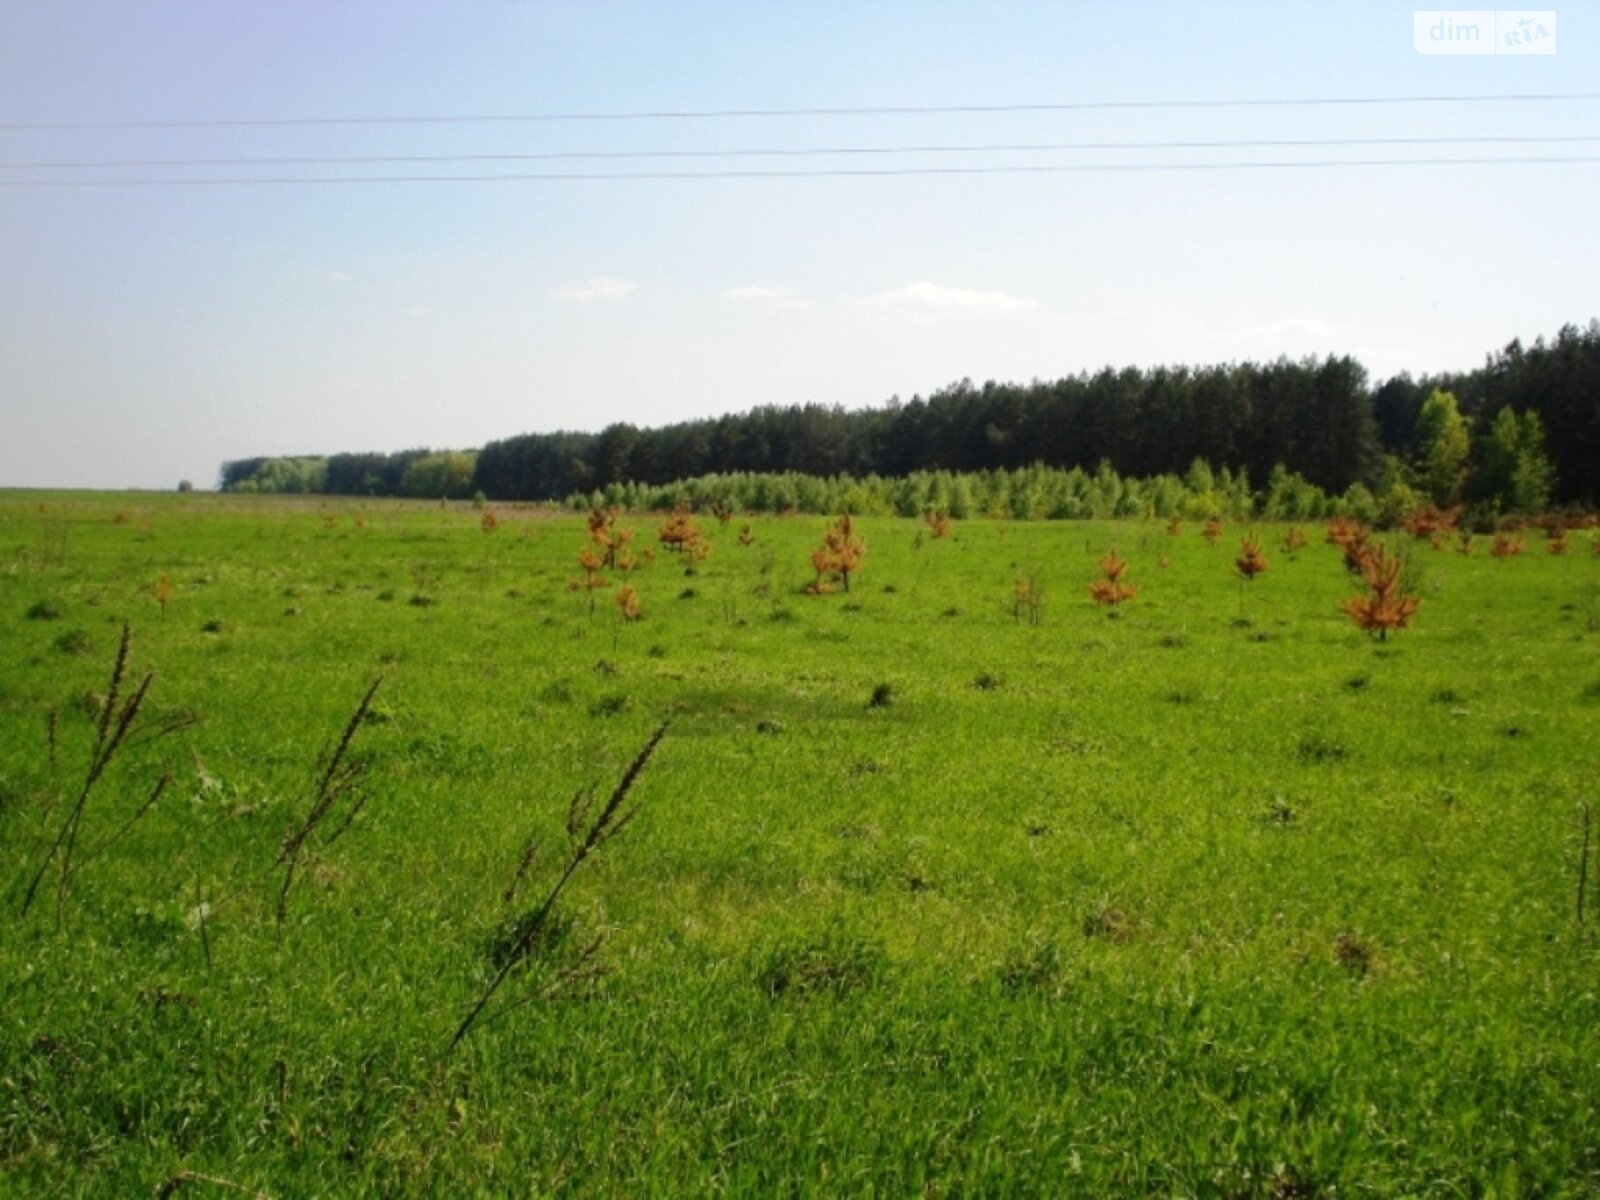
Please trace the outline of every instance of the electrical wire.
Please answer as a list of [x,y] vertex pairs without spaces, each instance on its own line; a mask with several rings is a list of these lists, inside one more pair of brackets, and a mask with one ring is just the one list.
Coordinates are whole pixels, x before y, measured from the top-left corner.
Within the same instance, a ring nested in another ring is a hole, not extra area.
[[895,106],[695,109],[689,110],[592,111],[500,114],[255,118],[221,118],[148,120],[0,122],[0,132],[43,131],[96,131],[273,127],[496,124],[519,123],[666,121],[894,116],[1243,108],[1269,108],[1592,101],[1600,98],[1600,92],[1571,93],[1509,93],[1470,95],[1401,95],[1234,99],[1108,100],[1049,103]]
[[567,151],[469,154],[177,158],[149,159],[0,161],[0,170],[21,170],[293,166],[341,166],[443,163],[561,161],[619,161],[649,159],[691,159],[852,156],[892,156],[918,154],[1043,153],[1086,151],[1111,151],[1320,148],[1366,146],[1553,144],[1590,143],[1600,141],[1600,135],[1470,135],[1466,136],[1145,141],[1094,141],[1027,143],[947,144],[790,148],[755,148],[688,150]]
[[0,179],[0,189],[66,189],[208,187],[255,185],[318,185],[345,186],[408,183],[480,183],[679,180],[782,179],[844,177],[976,176],[985,175],[1124,173],[1376,167],[1566,164],[1600,163],[1600,156],[1508,156],[1504,157],[1450,157],[1192,162],[1061,164],[960,167],[858,168],[783,170],[732,170],[699,172],[649,171],[606,173],[532,173],[469,175],[303,176],[246,177],[83,179]]

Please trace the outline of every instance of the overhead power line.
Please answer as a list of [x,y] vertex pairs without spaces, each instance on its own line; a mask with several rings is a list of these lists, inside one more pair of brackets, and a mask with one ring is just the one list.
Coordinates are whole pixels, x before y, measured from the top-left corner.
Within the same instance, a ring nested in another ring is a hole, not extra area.
[[688,110],[586,111],[507,114],[387,115],[324,117],[167,119],[144,120],[0,122],[0,131],[64,131],[402,125],[452,125],[530,123],[658,121],[896,116],[1245,108],[1271,108],[1590,101],[1600,99],[1600,92],[1575,93],[1508,93],[1469,95],[1403,95],[1270,98],[1135,100],[1106,100],[1044,103],[896,106],[692,109]]
[[781,179],[846,177],[972,176],[985,175],[1121,173],[1380,167],[1565,164],[1600,163],[1600,156],[1546,156],[1386,158],[1132,163],[1055,164],[887,168],[835,168],[784,170],[646,171],[608,173],[533,173],[454,175],[173,177],[106,179],[0,179],[0,188],[55,188],[88,189],[130,187],[152,188],[202,186],[281,185],[319,185],[342,186],[406,183],[445,183],[588,182],[661,180]]
[[154,159],[0,161],[0,170],[90,169],[294,166],[338,166],[484,162],[673,160],[761,157],[894,156],[921,154],[1038,153],[1087,151],[1127,151],[1217,149],[1270,149],[1390,146],[1563,144],[1600,142],[1600,135],[1471,135],[1467,136],[1135,141],[1099,141],[820,147],[650,150],[402,155],[164,158]]

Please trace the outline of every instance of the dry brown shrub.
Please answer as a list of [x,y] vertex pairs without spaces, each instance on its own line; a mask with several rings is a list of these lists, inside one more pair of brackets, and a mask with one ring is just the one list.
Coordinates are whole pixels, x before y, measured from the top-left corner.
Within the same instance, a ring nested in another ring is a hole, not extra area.
[[1095,603],[1112,608],[1134,597],[1137,593],[1137,587],[1120,582],[1129,565],[1113,547],[1098,562],[1103,577],[1093,582],[1089,588],[1090,597]]
[[1523,549],[1523,539],[1518,535],[1509,531],[1501,531],[1495,535],[1490,551],[1492,556],[1498,558],[1507,558],[1516,556],[1521,554]]
[[1428,540],[1438,548],[1442,543],[1442,536],[1455,531],[1461,512],[1459,506],[1440,510],[1436,505],[1429,503],[1416,508],[1402,520],[1402,526],[1407,533],[1418,540]]
[[1243,539],[1240,553],[1234,561],[1235,572],[1247,583],[1268,570],[1268,562],[1264,555],[1259,537],[1252,532]]
[[860,570],[866,551],[865,541],[855,534],[852,519],[848,514],[843,514],[828,526],[824,536],[824,544],[812,552],[810,561],[817,577],[805,590],[807,594],[820,595],[832,591],[832,584],[837,581],[847,594],[850,588],[850,577]]
[[[588,537],[597,549],[602,568],[619,567],[624,570],[630,569],[634,561],[626,551],[626,546],[634,536],[634,530],[619,527],[620,509],[612,507],[591,509],[587,519]],[[628,565],[621,566],[625,557]]]
[[690,508],[685,504],[680,504],[658,530],[658,541],[668,549],[693,561],[699,561],[709,556],[710,548],[703,535],[703,531],[693,522]]
[[1335,517],[1330,521],[1327,531],[1326,542],[1339,546],[1342,552],[1345,569],[1352,574],[1361,575],[1363,560],[1370,536],[1368,528],[1360,522],[1348,517]]
[[1385,641],[1389,632],[1405,628],[1421,604],[1420,598],[1403,594],[1402,578],[1403,560],[1380,544],[1373,544],[1362,551],[1361,574],[1369,590],[1369,595],[1348,598],[1340,606],[1362,629]]

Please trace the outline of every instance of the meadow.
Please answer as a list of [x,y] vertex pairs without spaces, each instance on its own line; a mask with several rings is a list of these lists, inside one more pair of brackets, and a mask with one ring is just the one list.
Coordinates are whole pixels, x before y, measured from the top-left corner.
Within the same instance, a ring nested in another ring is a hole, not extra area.
[[[267,497],[0,493],[0,1194],[125,1195],[1593,1195],[1600,1188],[1600,555],[1592,531],[1508,559],[1395,537],[1421,604],[1410,629],[1366,636],[1338,606],[1361,589],[1315,524],[1288,554],[1282,525],[1257,524],[1269,569],[1246,587],[1232,569],[1246,526],[1230,523],[1214,547],[1193,523],[960,521],[940,539],[920,520],[856,522],[867,553],[847,592],[803,593],[827,522],[698,515],[711,555],[695,565],[656,544],[661,514],[631,514],[639,620],[627,621],[609,589],[579,590],[582,516],[527,508]],[[544,918],[539,907],[641,753],[667,727],[613,815],[634,815],[575,870]],[[1098,559],[1114,545],[1138,594],[1110,612],[1089,600]],[[102,746],[137,686],[155,673],[126,737],[76,809]],[[105,699],[125,622],[132,630],[109,733]],[[1016,581],[1039,585],[1037,621],[1015,607]],[[471,1008],[505,972],[485,1010],[454,1045]]]

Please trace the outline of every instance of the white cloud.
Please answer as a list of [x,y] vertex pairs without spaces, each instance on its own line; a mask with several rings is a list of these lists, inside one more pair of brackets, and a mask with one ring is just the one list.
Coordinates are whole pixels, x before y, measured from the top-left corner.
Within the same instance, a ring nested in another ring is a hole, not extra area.
[[1032,301],[1003,292],[983,291],[937,285],[927,281],[920,281],[884,293],[863,298],[858,302],[862,307],[879,312],[919,315],[941,315],[1022,312],[1035,309],[1037,305]]
[[553,298],[564,301],[585,303],[601,301],[606,302],[620,301],[633,293],[638,287],[637,281],[604,277],[597,277],[551,289],[549,293]]
[[724,294],[728,298],[744,303],[755,304],[773,308],[797,309],[810,307],[812,303],[792,288],[777,286],[748,285],[727,289]]

